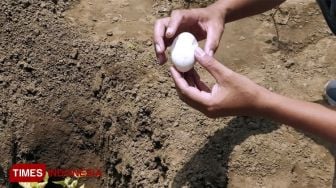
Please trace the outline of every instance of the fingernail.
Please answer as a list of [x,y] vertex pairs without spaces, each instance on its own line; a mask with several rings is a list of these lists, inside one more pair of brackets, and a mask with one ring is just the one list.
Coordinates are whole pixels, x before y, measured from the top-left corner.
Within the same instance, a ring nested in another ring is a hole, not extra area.
[[156,44],[155,47],[157,52],[162,52],[161,49],[160,45],[158,44]]
[[199,57],[203,57],[205,54],[205,52],[199,47],[198,46],[195,50],[195,55]]
[[173,32],[171,28],[168,28],[166,32],[166,36],[169,37],[171,37]]

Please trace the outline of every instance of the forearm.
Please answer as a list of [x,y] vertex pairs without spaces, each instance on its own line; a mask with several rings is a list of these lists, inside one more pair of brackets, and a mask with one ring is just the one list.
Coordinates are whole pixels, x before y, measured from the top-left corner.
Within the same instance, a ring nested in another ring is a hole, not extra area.
[[266,104],[263,106],[262,115],[271,118],[280,122],[294,127],[300,129],[319,135],[330,140],[336,144],[336,111],[318,104],[301,101],[292,99],[272,93],[269,93],[263,100]]
[[209,6],[213,8],[218,9],[222,12],[226,23],[250,16],[258,14],[264,12],[273,8],[284,2],[286,0],[218,0],[217,2]]

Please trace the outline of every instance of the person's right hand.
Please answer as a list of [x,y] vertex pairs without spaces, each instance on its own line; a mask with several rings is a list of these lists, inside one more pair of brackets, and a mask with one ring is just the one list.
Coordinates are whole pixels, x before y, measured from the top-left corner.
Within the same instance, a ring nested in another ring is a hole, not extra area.
[[155,49],[159,64],[164,64],[167,60],[165,52],[168,46],[172,44],[174,38],[179,34],[183,32],[188,32],[192,33],[196,37],[198,41],[206,39],[205,47],[205,51],[208,55],[213,56],[219,44],[224,29],[225,13],[221,11],[214,6],[210,6],[206,8],[193,9],[187,10],[177,10],[173,11],[170,17],[163,18],[156,21],[154,31],[154,35]]
[[246,77],[235,72],[225,66],[212,57],[206,54],[202,49],[198,47],[195,52],[195,56],[200,65],[204,67],[216,80],[216,84],[210,89],[200,78],[196,71],[194,70],[186,74],[179,73],[174,67],[171,67],[171,74],[174,80],[179,97],[190,106],[212,118],[239,115],[261,115],[265,108],[266,104],[272,93],[266,89],[258,85]]

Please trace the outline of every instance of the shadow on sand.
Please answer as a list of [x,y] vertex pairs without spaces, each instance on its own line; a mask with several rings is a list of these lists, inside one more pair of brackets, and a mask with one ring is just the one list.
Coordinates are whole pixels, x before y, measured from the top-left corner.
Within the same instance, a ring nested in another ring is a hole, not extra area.
[[[262,118],[240,117],[236,117],[228,123],[228,126],[223,129],[217,131],[208,141],[183,167],[176,175],[173,181],[172,187],[182,187],[186,185],[193,188],[200,187],[228,187],[228,165],[231,153],[236,145],[239,145],[251,136],[256,135],[269,133],[279,128],[281,124]],[[303,133],[307,136],[313,139],[317,144],[322,145],[330,151],[335,157],[335,148],[329,143],[309,134]],[[334,176],[333,187],[336,186],[335,174]]]

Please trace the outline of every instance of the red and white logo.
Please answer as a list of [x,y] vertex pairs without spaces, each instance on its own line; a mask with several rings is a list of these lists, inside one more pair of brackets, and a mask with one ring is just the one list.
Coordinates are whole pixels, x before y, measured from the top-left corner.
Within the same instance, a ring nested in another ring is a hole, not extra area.
[[10,168],[9,175],[9,179],[11,183],[18,182],[39,182],[43,181],[43,179],[46,173],[46,165],[44,164],[15,164]]

